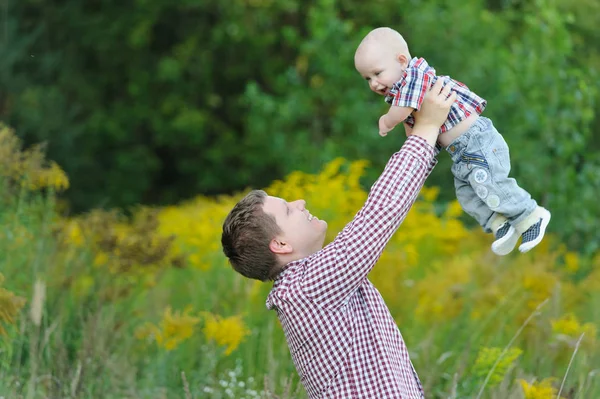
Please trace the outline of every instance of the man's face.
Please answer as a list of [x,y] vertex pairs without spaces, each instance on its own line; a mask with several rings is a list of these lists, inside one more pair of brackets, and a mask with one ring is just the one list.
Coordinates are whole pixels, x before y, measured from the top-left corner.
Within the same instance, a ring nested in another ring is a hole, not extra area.
[[297,200],[293,202],[289,202],[277,197],[268,196],[265,200],[263,206],[263,211],[275,217],[277,225],[281,228],[282,232],[278,239],[287,243],[293,248],[294,253],[300,256],[300,258],[308,256],[322,249],[327,229],[327,223],[315,217],[306,209],[304,200]]
[[403,71],[406,67],[406,58],[403,56],[394,56],[391,51],[387,51],[379,44],[365,45],[358,49],[355,58],[355,66],[357,70],[367,81],[371,90],[379,95],[386,96],[392,87],[402,76]]

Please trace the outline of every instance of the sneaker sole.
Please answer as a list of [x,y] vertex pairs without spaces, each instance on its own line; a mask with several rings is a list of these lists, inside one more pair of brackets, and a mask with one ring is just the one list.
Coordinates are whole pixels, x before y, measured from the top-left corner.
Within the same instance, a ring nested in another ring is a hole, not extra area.
[[520,237],[520,235],[516,233],[516,229],[512,226],[511,226],[508,232],[505,236],[500,239],[493,242],[491,247],[493,252],[497,255],[502,256],[509,254],[515,247]]
[[551,215],[549,211],[545,210],[542,216],[542,223],[540,227],[540,233],[536,239],[525,244],[521,244],[519,248],[519,252],[525,253],[532,249],[540,243],[545,235],[545,230],[548,225],[551,218]]

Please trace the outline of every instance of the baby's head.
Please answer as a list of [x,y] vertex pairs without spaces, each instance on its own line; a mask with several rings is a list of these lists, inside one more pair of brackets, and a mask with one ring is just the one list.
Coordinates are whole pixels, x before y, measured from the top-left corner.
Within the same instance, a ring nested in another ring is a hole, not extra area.
[[366,35],[359,45],[355,53],[355,66],[357,70],[368,82],[371,90],[381,95],[387,95],[393,84],[401,78],[403,72],[411,58],[406,41],[398,32],[390,28],[385,27],[381,27],[373,30]]

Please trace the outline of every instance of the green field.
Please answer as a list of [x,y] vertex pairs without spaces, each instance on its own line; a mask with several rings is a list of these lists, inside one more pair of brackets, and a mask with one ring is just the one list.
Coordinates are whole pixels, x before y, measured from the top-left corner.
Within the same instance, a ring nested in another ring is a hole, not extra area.
[[[21,152],[11,130],[0,129],[0,271],[4,279],[0,284],[0,398],[305,398],[274,311],[267,311],[264,303],[271,284],[246,281],[231,270],[220,250],[220,231],[223,218],[238,197],[198,198],[173,207],[133,209],[129,219],[115,211],[94,210],[71,220],[61,216],[62,205],[55,193],[66,188],[69,181],[58,166],[45,163],[41,151]],[[386,300],[403,334],[428,398],[556,398],[560,389],[562,398],[600,398],[600,354],[597,325],[600,316],[600,256],[584,258],[568,250],[551,235],[530,253],[497,257],[490,251],[491,237],[464,225],[461,209],[455,201],[444,207],[437,203],[438,189],[427,186],[369,277]],[[312,213],[329,222],[329,241],[362,205],[367,193],[358,184],[368,164],[335,159],[315,175],[295,172],[265,188],[269,193],[287,198],[305,198]]]

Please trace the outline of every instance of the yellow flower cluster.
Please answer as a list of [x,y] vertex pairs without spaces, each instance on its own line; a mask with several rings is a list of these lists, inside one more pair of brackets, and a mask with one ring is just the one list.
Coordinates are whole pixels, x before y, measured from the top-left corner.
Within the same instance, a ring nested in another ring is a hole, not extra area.
[[498,385],[499,383],[503,381],[507,373],[518,357],[522,354],[522,350],[515,348],[511,348],[503,354],[503,350],[501,348],[493,347],[483,347],[479,352],[475,363],[473,367],[473,372],[474,376],[478,377],[483,381],[489,373],[490,375],[487,385],[491,387]]
[[136,339],[155,341],[158,347],[162,348],[169,351],[174,349],[193,336],[196,325],[204,318],[204,324],[203,333],[206,341],[214,341],[217,345],[225,347],[224,355],[228,355],[232,353],[249,333],[240,315],[234,316],[224,317],[207,312],[201,312],[199,317],[192,316],[192,310],[189,305],[183,312],[173,312],[169,306],[164,312],[163,317],[159,324],[147,323],[137,328],[135,333]]
[[529,383],[523,379],[519,380],[524,393],[525,399],[561,399],[557,397],[557,389],[553,387],[554,378],[548,378],[538,382]]
[[66,250],[76,248],[89,248],[93,253],[92,268],[87,268],[88,274],[82,274],[70,279],[65,285],[70,286],[77,296],[89,293],[94,283],[91,273],[102,270],[121,277],[99,294],[105,299],[110,300],[126,296],[141,282],[148,287],[155,285],[155,276],[170,267],[185,267],[184,257],[174,250],[174,235],[166,236],[159,232],[158,210],[140,207],[132,220],[127,220],[116,211],[94,210],[85,215],[63,221],[59,229],[60,245]]
[[158,326],[151,323],[147,323],[136,330],[135,335],[137,339],[144,340],[150,339],[155,341],[158,346],[168,351],[175,349],[183,342],[190,338],[194,332],[194,328],[200,321],[200,317],[195,317],[190,314],[192,310],[191,307],[187,307],[183,312],[179,311],[173,312],[170,306],[163,312],[163,317]]
[[17,296],[13,293],[1,287],[2,283],[4,282],[4,278],[2,274],[0,274],[0,335],[5,335],[6,331],[2,324],[14,324],[16,318],[19,313],[25,304],[25,299],[21,297]]
[[202,270],[206,270],[215,264],[223,263],[220,242],[221,227],[224,219],[238,197],[220,199],[216,201],[200,197],[192,201],[176,206],[162,208],[157,215],[159,223],[158,231],[163,237],[176,236],[177,240],[174,243],[173,253],[184,256],[188,266]]
[[582,344],[588,346],[592,346],[596,343],[597,327],[592,323],[587,323],[581,324],[575,315],[571,313],[569,313],[558,319],[551,320],[552,330],[556,337],[556,338],[565,343],[570,347],[574,347],[583,333]]
[[220,346],[226,346],[225,355],[231,354],[239,345],[243,341],[244,337],[250,334],[250,332],[246,327],[240,315],[225,318],[206,312],[203,313],[205,319],[204,334],[207,341],[213,340]]
[[43,188],[51,188],[58,192],[69,188],[69,181],[65,173],[55,162],[45,162],[44,147],[41,145],[36,145],[25,151],[21,150],[22,145],[20,139],[15,135],[14,131],[0,122],[0,177],[8,178],[8,184],[12,183],[26,188],[30,190],[37,190]]
[[96,256],[94,262],[95,266],[107,266],[110,271],[114,273],[134,272],[146,268],[161,267],[172,265],[179,267],[184,266],[180,256],[174,255],[172,249],[174,236],[164,236],[159,233],[158,211],[141,207],[130,222],[115,211],[94,210],[84,216],[66,221],[64,225],[63,236],[64,244],[78,246],[86,244],[90,245],[94,248]]
[[426,323],[437,323],[450,321],[459,315],[463,310],[464,302],[466,297],[465,293],[466,287],[471,280],[472,275],[471,270],[474,266],[473,262],[469,261],[466,257],[455,257],[444,263],[437,263],[427,275],[416,283],[417,299],[417,306],[415,312],[415,316]]
[[579,258],[576,253],[572,252],[567,252],[565,255],[565,269],[572,273],[574,273],[578,271],[580,267],[579,260]]

